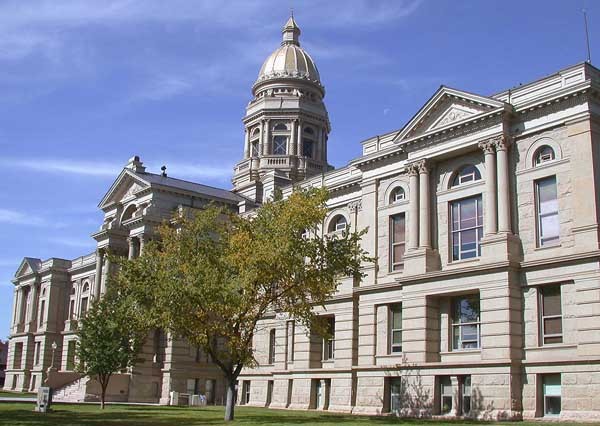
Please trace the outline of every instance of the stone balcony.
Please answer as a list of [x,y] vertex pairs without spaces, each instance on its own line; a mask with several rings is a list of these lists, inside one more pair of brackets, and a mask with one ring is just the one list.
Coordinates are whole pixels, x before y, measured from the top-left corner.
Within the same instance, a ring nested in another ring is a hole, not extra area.
[[242,175],[265,172],[271,170],[291,171],[296,170],[299,174],[307,176],[325,172],[329,170],[328,166],[319,161],[306,157],[302,157],[287,155],[268,155],[270,156],[254,157],[243,160],[234,167],[234,178]]

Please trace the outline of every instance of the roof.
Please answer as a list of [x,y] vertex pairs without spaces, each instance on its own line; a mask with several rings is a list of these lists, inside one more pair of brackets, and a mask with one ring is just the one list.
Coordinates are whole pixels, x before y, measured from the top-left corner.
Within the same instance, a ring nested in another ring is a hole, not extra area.
[[181,190],[194,192],[216,198],[227,200],[236,203],[245,199],[244,198],[228,190],[223,189],[197,183],[152,173],[144,172],[131,172],[151,185],[159,185],[173,188]]

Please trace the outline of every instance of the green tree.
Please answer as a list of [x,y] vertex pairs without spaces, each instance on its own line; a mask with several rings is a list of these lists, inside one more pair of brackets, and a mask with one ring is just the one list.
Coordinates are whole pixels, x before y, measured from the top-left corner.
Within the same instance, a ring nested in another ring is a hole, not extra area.
[[227,382],[225,421],[234,419],[234,398],[236,381],[242,369],[255,365],[252,342],[259,320],[269,312],[285,312],[303,324],[326,335],[326,327],[313,312],[314,305],[323,305],[335,292],[341,276],[352,276],[359,281],[361,263],[371,260],[360,247],[360,238],[364,232],[347,232],[334,238],[317,236],[315,231],[310,238],[302,237],[306,230],[315,230],[322,226],[327,213],[326,202],[329,194],[323,189],[296,191],[289,198],[265,204],[246,218],[226,209],[212,206],[190,217],[176,217],[173,223],[162,225],[159,230],[160,239],[148,245],[141,257],[132,261],[122,261],[117,281],[122,294],[129,298],[145,321],[155,327],[161,327],[203,349],[223,372]]
[[101,387],[100,406],[104,409],[106,390],[110,380],[113,374],[134,365],[144,340],[147,335],[147,329],[138,325],[130,313],[130,309],[123,302],[117,293],[110,290],[105,296],[93,305],[82,320],[77,331],[78,339],[76,348],[77,362],[77,371],[97,381]]

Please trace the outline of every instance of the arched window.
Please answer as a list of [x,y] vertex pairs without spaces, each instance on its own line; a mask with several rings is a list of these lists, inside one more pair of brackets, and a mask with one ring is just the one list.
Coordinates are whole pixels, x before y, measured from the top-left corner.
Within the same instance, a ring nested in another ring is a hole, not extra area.
[[279,123],[274,126],[273,130],[278,131],[287,131],[288,129],[285,123]]
[[338,215],[334,217],[330,223],[329,227],[329,231],[330,233],[334,232],[338,232],[346,230],[347,226],[347,222],[346,218],[342,215]]
[[538,166],[545,163],[555,160],[555,153],[553,149],[547,145],[539,147],[534,156],[534,166]]
[[399,187],[394,188],[390,194],[389,203],[390,204],[399,203],[397,202],[404,201],[406,198],[405,190],[402,187],[398,186]]
[[481,179],[481,175],[479,171],[475,166],[471,165],[466,165],[461,168],[455,175],[452,181],[451,187],[454,187],[479,180]]
[[304,131],[305,133],[310,135],[314,135],[314,131],[313,128],[309,127],[305,127]]
[[135,205],[131,205],[127,207],[123,214],[121,218],[121,222],[123,222],[127,220],[132,218],[137,209],[137,206]]
[[76,283],[73,283],[73,284],[71,288],[70,295],[75,295],[76,293]]
[[258,137],[260,134],[260,130],[259,128],[255,128],[252,132],[252,137]]

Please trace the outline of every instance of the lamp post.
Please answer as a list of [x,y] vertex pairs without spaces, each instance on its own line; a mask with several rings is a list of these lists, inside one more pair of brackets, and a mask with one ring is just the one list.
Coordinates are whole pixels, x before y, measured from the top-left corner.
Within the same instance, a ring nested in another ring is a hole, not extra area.
[[57,345],[56,341],[54,341],[51,346],[52,351],[51,364],[48,369],[48,373],[56,370],[54,366],[55,358],[55,353],[58,346]]

